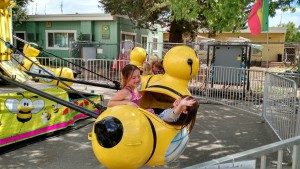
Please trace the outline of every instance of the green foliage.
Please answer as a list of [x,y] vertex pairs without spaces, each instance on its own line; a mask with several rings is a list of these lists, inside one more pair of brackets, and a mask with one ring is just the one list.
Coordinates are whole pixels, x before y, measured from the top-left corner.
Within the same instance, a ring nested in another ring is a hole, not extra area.
[[14,26],[16,26],[22,23],[21,20],[26,20],[28,18],[27,15],[28,12],[27,12],[26,8],[29,2],[33,2],[33,0],[15,0],[16,5],[13,9],[13,13],[14,17],[13,22]]
[[236,1],[228,0],[218,1],[212,0],[208,0],[208,3],[204,4],[203,15],[204,17],[202,22],[206,22],[206,23],[203,28],[207,29],[209,31],[209,35],[212,37],[217,33],[219,33],[223,31],[234,32],[245,28],[246,22],[248,15],[245,15],[245,11],[247,8],[247,4],[245,0],[234,0]]
[[272,17],[274,17],[276,13],[275,9],[279,9],[284,12],[291,11],[291,12],[295,12],[296,10],[295,6],[292,5],[295,3],[299,5],[300,4],[300,0],[279,0],[273,1],[275,0],[271,1],[273,0],[270,1],[270,6],[269,15]]
[[[198,32],[201,29],[208,31],[210,38],[223,31],[236,32],[242,29],[245,29],[247,25],[247,18],[255,0],[98,0],[106,12],[113,14],[126,15],[128,16],[137,28],[144,28],[154,30],[154,25],[159,24],[165,27],[170,27],[170,42],[179,42],[182,38],[182,34],[185,33],[190,34],[193,38]],[[277,8],[283,11],[295,11],[295,7],[291,4],[297,3],[300,4],[300,0],[278,0],[274,1],[270,0],[270,16],[275,16]]]
[[281,27],[285,27],[287,30],[285,40],[287,42],[299,42],[300,40],[300,31],[293,22],[289,22],[286,24],[280,24],[277,26]]
[[181,20],[185,20],[189,22],[194,21],[196,21],[199,13],[200,11],[200,7],[197,1],[198,0],[184,0],[186,1],[180,0],[169,0],[170,6],[170,10],[171,10],[173,14],[170,18],[171,21],[175,20],[174,19],[178,21]]

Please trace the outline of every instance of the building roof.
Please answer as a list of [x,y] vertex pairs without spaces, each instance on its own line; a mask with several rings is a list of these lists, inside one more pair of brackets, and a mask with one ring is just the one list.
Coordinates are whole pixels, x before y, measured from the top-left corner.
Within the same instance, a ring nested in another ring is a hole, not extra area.
[[[269,27],[269,31],[267,32],[261,32],[264,33],[286,33],[286,28],[282,27]],[[235,33],[251,33],[249,28],[243,30],[241,30]],[[209,32],[205,29],[199,29],[198,33],[207,33]],[[165,33],[169,33],[168,32],[170,29],[170,27],[164,27],[163,30]],[[232,32],[227,32],[223,31],[222,33],[228,33],[232,34]]]
[[[286,33],[286,28],[282,27],[269,27],[269,31],[260,32],[263,33]],[[251,33],[249,28],[246,29],[242,30],[241,30],[236,33]],[[221,32],[224,33],[233,33],[231,32]]]
[[90,20],[95,20],[100,21],[98,20],[107,21],[111,21],[116,20],[116,18],[120,17],[124,18],[128,18],[129,17],[119,15],[103,14],[48,14],[46,15],[28,15],[29,19],[26,21],[82,21],[87,20],[92,21]]

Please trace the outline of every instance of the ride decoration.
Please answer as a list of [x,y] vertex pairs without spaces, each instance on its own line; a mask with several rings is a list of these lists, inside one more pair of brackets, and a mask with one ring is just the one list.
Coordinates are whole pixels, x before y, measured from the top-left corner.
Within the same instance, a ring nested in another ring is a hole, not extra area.
[[[147,56],[146,50],[140,47],[136,47],[131,51],[130,56],[130,60],[129,64],[131,64],[136,65],[142,72],[143,70],[143,64],[146,60]],[[141,90],[146,88],[153,83],[161,79],[162,78],[162,74],[158,74],[156,75],[142,75],[141,78],[141,84],[139,88]]]
[[[9,47],[7,47],[5,43],[0,43],[0,65],[1,73],[13,79],[23,82],[27,81],[30,77],[25,73],[21,71],[17,68],[14,65],[11,61],[11,57],[12,51]],[[12,36],[11,38],[12,33],[12,29],[11,25],[12,21],[12,9],[15,5],[15,3],[11,0],[1,0],[0,3],[0,14],[1,12],[0,22],[2,26],[0,26],[0,40],[6,42],[12,42]]]
[[[88,116],[84,114],[78,113],[78,111],[67,107],[57,102],[50,100],[28,91],[25,91],[19,88],[12,88],[6,91],[1,88],[0,99],[1,104],[0,121],[0,147],[38,136],[42,134],[48,133],[66,128],[75,124],[75,122],[81,119],[87,118]],[[56,96],[71,103],[75,104],[89,110],[93,110],[96,112],[97,109],[85,99],[79,98],[70,98],[67,92],[61,88],[55,87],[44,86],[38,83],[33,82],[31,85],[41,90],[46,93]],[[91,96],[89,99],[95,102],[103,102],[102,97]],[[14,90],[16,92],[11,92],[10,90]]]
[[[39,50],[32,47],[32,44],[25,46],[24,53],[20,52],[12,44],[12,28],[11,26],[12,8],[14,4],[13,0],[0,0],[0,22],[2,26],[0,28],[0,78],[2,81],[8,83],[1,83],[0,96],[0,147],[4,146],[40,135],[62,129],[74,124],[77,120],[85,118],[89,116],[96,118],[101,110],[103,102],[103,97],[93,94],[80,93],[73,90],[73,93],[55,85],[44,84],[33,82],[30,76],[26,73],[18,68],[11,60],[11,56],[13,51],[20,55],[24,56],[27,60],[23,64],[23,66],[32,67],[32,65],[39,67],[41,71],[48,72],[46,69],[55,72],[51,74],[59,83],[63,83],[67,86],[68,84],[56,77],[58,71],[61,75],[68,71],[65,69],[53,69],[42,65],[34,58],[39,54]],[[30,63],[31,59],[28,58],[31,57],[35,61]],[[72,77],[69,71],[69,73],[68,77]]]
[[[143,95],[141,102],[141,108],[137,108],[126,105],[115,106],[107,109],[97,118],[92,131],[88,135],[88,139],[91,140],[94,153],[99,162],[108,168],[138,168],[144,165],[153,167],[163,165],[177,159],[184,150],[189,140],[187,128],[183,128],[168,124],[155,115],[145,110],[147,108],[152,108],[165,109],[171,106],[175,99],[183,95],[191,95],[187,88],[189,79],[195,76],[199,68],[199,61],[194,50],[187,46],[178,46],[171,49],[165,56],[163,63],[165,70],[165,74],[160,77],[157,81],[151,83],[146,87],[140,90]],[[148,81],[149,76],[142,76],[142,81]]]
[[[65,67],[53,68],[47,66],[41,65],[39,61],[35,58],[39,55],[40,51],[29,44],[25,44],[23,48],[23,52],[26,57],[30,58],[28,59],[24,57],[22,67],[20,64],[19,68],[24,71],[28,71],[35,74],[44,75],[48,75],[48,73],[50,73],[56,77],[63,78],[67,78],[73,80],[74,80],[73,70],[69,68]],[[34,78],[38,80],[37,81],[45,84],[49,84],[56,85],[60,87],[66,88],[72,85],[73,83],[69,81],[64,83],[68,84],[67,85],[67,86],[59,81],[54,79],[39,77],[38,76]],[[37,64],[33,64],[34,61]]]
[[140,47],[135,47],[130,53],[130,60],[129,64],[131,64],[136,65],[142,72],[143,70],[143,62],[146,60],[147,54],[145,50],[146,49],[144,49]]

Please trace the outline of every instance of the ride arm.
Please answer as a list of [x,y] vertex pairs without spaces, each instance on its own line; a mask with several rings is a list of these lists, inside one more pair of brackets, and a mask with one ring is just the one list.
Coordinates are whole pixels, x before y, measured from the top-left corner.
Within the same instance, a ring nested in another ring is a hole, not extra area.
[[[41,96],[45,98],[53,101],[70,108],[75,110],[86,115],[91,117],[96,118],[100,115],[99,114],[74,104],[70,102],[59,98],[45,92],[39,90],[27,85],[12,79],[7,77],[0,73],[0,79],[1,79],[9,83],[17,86],[24,89]],[[104,110],[104,106],[102,110],[101,110],[98,108],[101,112]]]
[[[75,80],[68,78],[56,77],[63,81],[66,81],[76,83],[89,85],[94,86],[106,88],[119,90],[120,89],[120,85],[119,88],[117,85],[111,86],[113,85],[103,84],[91,82],[80,80]],[[27,71],[24,71],[28,74],[34,77],[39,77],[51,79],[57,79],[51,76],[47,75],[38,74]]]

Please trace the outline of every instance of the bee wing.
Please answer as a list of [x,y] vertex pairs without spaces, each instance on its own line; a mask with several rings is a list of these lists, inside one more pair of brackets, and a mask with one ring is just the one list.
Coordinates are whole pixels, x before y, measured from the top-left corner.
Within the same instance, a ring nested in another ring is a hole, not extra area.
[[45,105],[44,100],[37,100],[33,102],[34,109],[30,112],[35,113],[37,113],[43,109],[44,107],[44,103]]
[[5,101],[5,105],[8,110],[12,113],[18,113],[18,111],[17,107],[19,103],[19,100],[10,98],[11,99],[6,99]]
[[53,108],[58,108],[58,109],[62,106],[58,103],[55,103],[53,106]]

